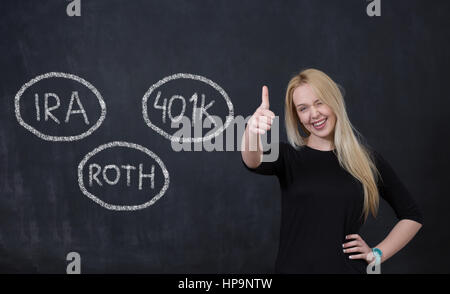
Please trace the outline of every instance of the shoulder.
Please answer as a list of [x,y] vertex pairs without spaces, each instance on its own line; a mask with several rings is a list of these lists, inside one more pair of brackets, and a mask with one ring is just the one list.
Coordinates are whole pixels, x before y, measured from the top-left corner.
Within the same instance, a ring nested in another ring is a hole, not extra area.
[[262,152],[266,156],[275,156],[272,158],[278,161],[283,161],[289,159],[295,151],[295,149],[292,145],[287,142],[281,141],[277,141],[279,142],[273,142],[269,143],[269,148]]
[[278,143],[280,144],[280,148],[283,148],[287,150],[294,151],[300,150],[300,147],[296,146],[298,145],[293,145],[289,142],[281,141]]
[[296,162],[296,164],[299,164],[298,160],[302,160],[309,156],[306,148],[293,144],[289,142],[281,141],[279,144],[279,149],[280,157],[282,157],[286,162],[290,164],[294,162]]
[[382,183],[383,182],[387,179],[394,179],[397,177],[395,171],[389,162],[382,154],[380,151],[376,150],[373,148],[368,148],[369,152],[369,154],[378,171],[378,172],[381,176]]
[[370,158],[374,163],[377,167],[385,162],[385,160],[381,153],[372,147],[367,145],[364,145],[365,148]]
[[283,141],[279,141],[277,142],[273,142],[269,143],[269,149],[267,150],[272,150],[276,148],[280,150],[287,151],[292,150],[290,149],[295,150],[293,146],[292,146],[288,143]]
[[387,159],[382,154],[380,151],[372,149],[372,156],[374,163],[380,172],[383,173],[390,172],[392,169],[391,165]]
[[300,149],[298,147],[291,145],[289,142],[281,141],[280,140],[279,145],[280,152],[283,152],[285,154],[291,154],[296,152]]

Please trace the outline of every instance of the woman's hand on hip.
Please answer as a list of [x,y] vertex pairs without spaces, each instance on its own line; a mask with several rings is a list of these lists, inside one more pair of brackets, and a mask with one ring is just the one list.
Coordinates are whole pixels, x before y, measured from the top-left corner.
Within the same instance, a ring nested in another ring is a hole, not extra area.
[[352,254],[348,256],[351,259],[362,259],[366,260],[369,264],[373,261],[374,257],[372,251],[372,250],[366,243],[358,234],[351,234],[346,236],[346,240],[348,240],[348,242],[344,243],[343,246],[343,252],[347,254]]

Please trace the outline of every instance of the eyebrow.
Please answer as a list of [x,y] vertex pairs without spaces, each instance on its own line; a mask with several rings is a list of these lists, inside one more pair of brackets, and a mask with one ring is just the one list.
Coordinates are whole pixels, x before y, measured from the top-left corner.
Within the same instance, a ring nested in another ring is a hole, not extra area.
[[[306,104],[301,103],[303,104],[299,104],[295,106],[298,107]],[[317,99],[313,102],[315,103],[321,99]]]

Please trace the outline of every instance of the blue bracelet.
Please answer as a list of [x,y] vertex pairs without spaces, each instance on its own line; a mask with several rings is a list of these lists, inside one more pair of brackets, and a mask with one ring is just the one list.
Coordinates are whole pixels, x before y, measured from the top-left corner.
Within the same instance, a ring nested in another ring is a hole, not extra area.
[[381,262],[381,258],[383,254],[381,250],[378,248],[374,248],[376,247],[372,248],[372,252],[376,259],[376,264],[380,264]]

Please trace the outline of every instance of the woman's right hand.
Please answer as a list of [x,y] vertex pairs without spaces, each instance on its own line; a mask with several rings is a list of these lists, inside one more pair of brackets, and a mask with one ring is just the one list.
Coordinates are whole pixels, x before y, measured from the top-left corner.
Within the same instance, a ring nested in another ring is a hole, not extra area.
[[262,91],[262,100],[261,105],[257,108],[255,112],[250,118],[247,124],[247,128],[243,135],[243,137],[241,149],[242,157],[246,165],[251,168],[255,168],[258,167],[262,160],[262,149],[260,139],[260,134],[263,134],[271,128],[272,122],[275,116],[273,112],[269,110],[269,103],[268,88],[265,86],[263,86]]
[[267,131],[270,130],[275,114],[269,110],[269,97],[268,90],[267,86],[263,86],[262,91],[262,101],[260,105],[252,116],[249,121],[249,131],[254,134],[263,134]]

